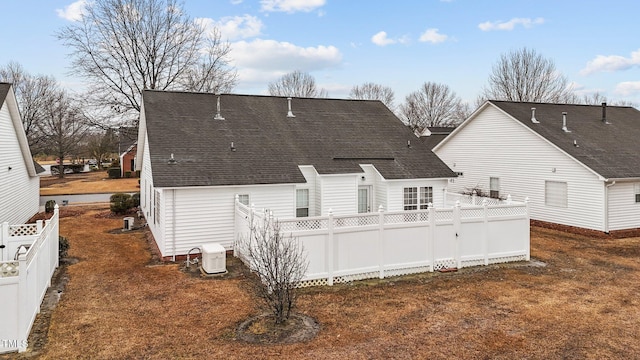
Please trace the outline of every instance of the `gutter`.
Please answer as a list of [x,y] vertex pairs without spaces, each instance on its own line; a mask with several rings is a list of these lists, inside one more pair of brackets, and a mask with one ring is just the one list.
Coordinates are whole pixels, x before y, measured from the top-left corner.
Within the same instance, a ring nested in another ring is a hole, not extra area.
[[609,212],[608,208],[609,202],[609,188],[615,185],[616,183],[615,179],[614,181],[613,181],[609,184],[607,184],[608,180],[605,180],[605,184],[604,205],[604,232],[608,234],[609,232]]

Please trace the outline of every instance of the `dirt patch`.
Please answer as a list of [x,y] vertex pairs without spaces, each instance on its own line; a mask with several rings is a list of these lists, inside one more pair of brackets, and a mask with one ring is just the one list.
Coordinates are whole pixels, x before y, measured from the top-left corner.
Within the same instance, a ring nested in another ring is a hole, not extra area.
[[80,194],[103,193],[130,192],[139,192],[139,183],[137,178],[132,178],[110,179],[105,171],[95,171],[91,172],[72,174],[66,174],[64,178],[59,178],[55,176],[42,177],[40,180],[40,195],[63,195]]
[[243,341],[256,344],[289,344],[308,341],[314,338],[320,330],[320,326],[316,320],[308,316],[301,314],[292,314],[287,321],[281,324],[276,324],[273,314],[268,313],[253,317],[245,321],[238,327],[237,334],[237,338]]

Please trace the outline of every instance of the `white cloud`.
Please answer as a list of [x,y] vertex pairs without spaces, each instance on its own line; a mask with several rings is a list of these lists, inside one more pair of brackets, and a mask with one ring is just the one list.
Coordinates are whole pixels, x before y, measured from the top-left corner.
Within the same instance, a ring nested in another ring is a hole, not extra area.
[[263,22],[255,16],[247,15],[242,16],[224,17],[219,21],[215,21],[209,18],[196,18],[195,21],[205,28],[205,32],[209,34],[213,34],[215,28],[219,29],[222,39],[233,40],[259,36],[263,27]]
[[387,37],[387,33],[385,31],[381,31],[371,37],[371,41],[375,44],[379,46],[384,46],[396,43],[398,41]]
[[625,96],[640,94],[640,81],[628,81],[624,82],[618,83],[615,89],[615,93]]
[[429,42],[433,44],[435,44],[443,42],[447,40],[448,36],[444,34],[439,33],[437,28],[430,28],[432,29],[428,29],[420,36],[419,40],[422,42]]
[[242,3],[244,1],[242,0],[232,0],[230,1],[232,5],[238,5]]
[[535,25],[543,24],[546,21],[540,17],[535,19],[527,18],[514,18],[506,22],[498,21],[493,22],[489,21],[479,24],[478,27],[483,31],[501,30],[506,31],[510,31],[514,29],[516,25],[521,25],[526,28],[529,28]]
[[332,46],[301,47],[287,42],[278,42],[274,40],[267,40],[257,39],[250,42],[244,41],[235,42],[231,44],[234,61],[235,65],[239,68],[244,68],[257,69],[265,71],[280,71],[282,74],[297,70],[308,72],[338,66],[342,60],[342,55],[336,47]]
[[87,4],[87,0],[78,0],[64,7],[64,9],[57,9],[55,10],[58,16],[69,21],[80,21],[83,15]]
[[585,68],[580,71],[581,75],[588,75],[597,72],[610,72],[624,70],[640,65],[640,50],[631,53],[631,57],[627,58],[617,55],[611,55],[607,56],[599,55],[594,59],[588,62]]
[[301,11],[304,12],[310,12],[316,9],[325,5],[326,0],[261,0],[261,10],[269,12],[283,12],[292,13]]

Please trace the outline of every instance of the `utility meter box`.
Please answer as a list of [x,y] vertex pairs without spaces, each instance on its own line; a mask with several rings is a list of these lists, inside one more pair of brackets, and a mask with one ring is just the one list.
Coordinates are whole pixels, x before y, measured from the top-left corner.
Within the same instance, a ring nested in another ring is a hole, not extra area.
[[210,274],[215,274],[222,273],[226,272],[226,252],[225,248],[221,245],[217,243],[211,243],[209,244],[204,244],[202,247],[202,268],[205,273]]

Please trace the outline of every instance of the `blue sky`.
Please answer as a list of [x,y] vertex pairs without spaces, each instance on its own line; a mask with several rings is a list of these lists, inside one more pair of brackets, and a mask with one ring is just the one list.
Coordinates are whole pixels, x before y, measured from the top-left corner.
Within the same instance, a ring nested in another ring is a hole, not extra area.
[[[580,94],[599,92],[611,100],[627,100],[640,104],[640,2],[615,0],[607,1],[509,0],[417,0],[411,1],[365,0],[186,0],[183,5],[189,15],[207,26],[217,26],[232,45],[232,58],[241,78],[234,92],[246,94],[266,94],[267,84],[285,73],[298,69],[313,74],[319,86],[327,90],[330,97],[345,98],[352,86],[372,82],[391,87],[395,92],[397,104],[423,83],[429,81],[447,84],[462,98],[472,104],[486,81],[492,66],[502,53],[528,46],[556,62],[557,69],[567,77]],[[0,54],[0,65],[17,60],[28,72],[53,75],[70,89],[81,89],[81,79],[74,77],[67,50],[54,36],[55,32],[78,17],[85,0],[2,0],[3,20],[0,24],[4,46]]]

